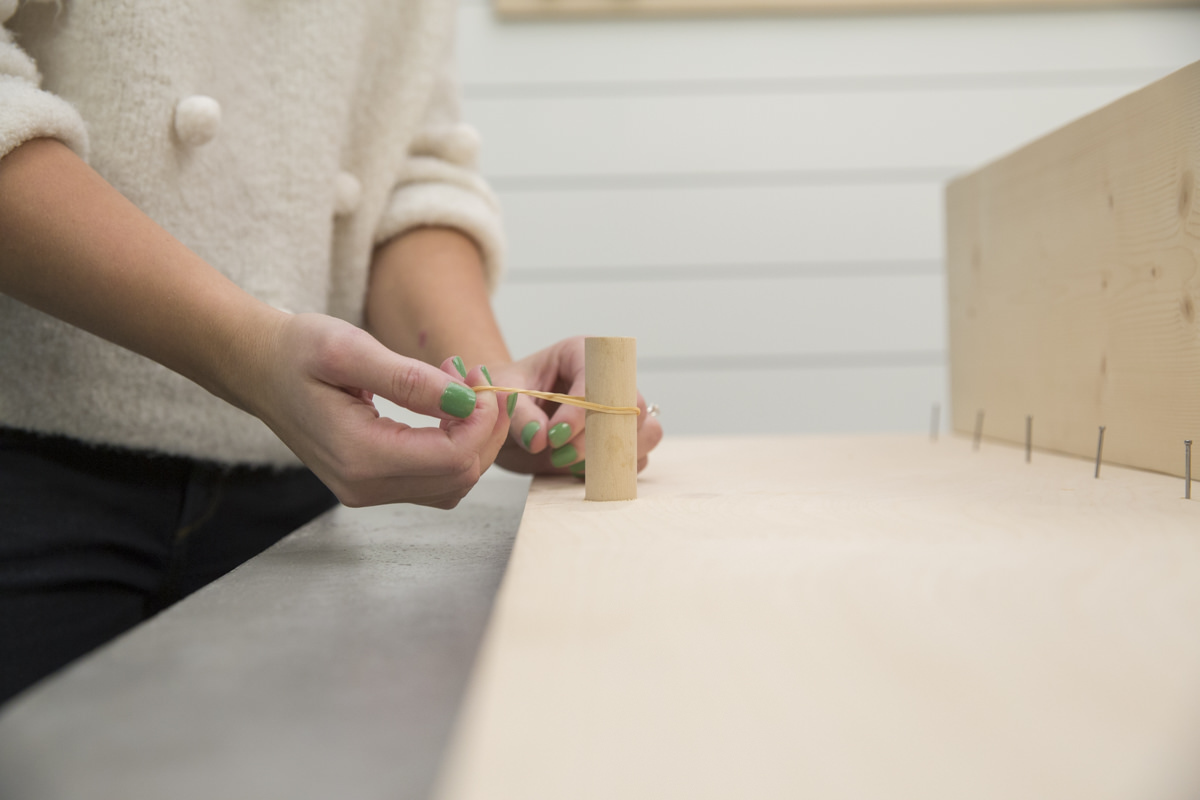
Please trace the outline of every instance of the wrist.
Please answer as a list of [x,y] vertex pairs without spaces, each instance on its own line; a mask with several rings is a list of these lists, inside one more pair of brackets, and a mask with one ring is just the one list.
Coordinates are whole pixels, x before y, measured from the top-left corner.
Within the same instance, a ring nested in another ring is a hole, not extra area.
[[366,304],[366,329],[395,352],[436,365],[452,356],[460,356],[468,364],[486,364],[489,368],[510,364],[512,360],[491,308],[481,256],[473,240],[458,231],[445,228],[418,228],[394,239],[379,248],[373,260]]
[[262,418],[269,402],[265,395],[270,383],[268,377],[278,365],[285,329],[292,315],[274,308],[237,289],[241,297],[229,298],[234,307],[211,319],[226,321],[211,331],[213,347],[199,348],[198,353],[201,359],[192,378],[211,393],[243,410]]

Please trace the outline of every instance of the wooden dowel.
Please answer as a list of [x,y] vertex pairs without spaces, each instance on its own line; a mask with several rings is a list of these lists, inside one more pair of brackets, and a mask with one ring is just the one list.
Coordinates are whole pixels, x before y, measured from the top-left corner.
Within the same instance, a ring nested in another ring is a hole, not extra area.
[[[605,414],[589,410],[586,416],[586,450],[585,499],[593,501],[616,501],[637,499],[637,416]],[[586,398],[590,402],[610,406],[637,406],[636,339],[624,337],[587,337],[585,341],[585,364]]]

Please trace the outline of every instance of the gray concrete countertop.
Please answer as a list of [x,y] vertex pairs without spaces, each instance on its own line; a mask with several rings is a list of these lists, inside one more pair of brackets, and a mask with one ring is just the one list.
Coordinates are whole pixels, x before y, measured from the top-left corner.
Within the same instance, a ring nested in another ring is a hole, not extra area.
[[0,796],[7,799],[138,798],[423,798],[428,794],[456,715],[524,507],[529,480],[495,470],[452,513],[403,505],[370,509],[335,509],[223,578],[23,694],[0,711]]

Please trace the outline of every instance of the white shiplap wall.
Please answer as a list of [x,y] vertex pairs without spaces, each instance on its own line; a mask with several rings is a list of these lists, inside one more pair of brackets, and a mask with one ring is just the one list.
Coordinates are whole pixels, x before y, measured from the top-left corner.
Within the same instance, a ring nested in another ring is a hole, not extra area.
[[928,424],[931,403],[947,401],[942,184],[950,175],[975,167],[1194,60],[1200,60],[1200,9],[886,16],[824,16],[499,22],[485,0],[463,0],[460,9],[459,59],[466,118],[484,133],[483,169],[503,201],[511,248],[508,276],[495,298],[502,325],[517,355],[573,333],[638,336],[641,386],[662,408],[669,432],[697,433],[919,430]]

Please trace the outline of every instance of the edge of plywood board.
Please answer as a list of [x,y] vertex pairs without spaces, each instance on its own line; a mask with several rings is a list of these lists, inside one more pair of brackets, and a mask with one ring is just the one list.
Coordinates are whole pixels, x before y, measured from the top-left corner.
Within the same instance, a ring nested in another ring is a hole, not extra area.
[[1099,426],[1105,425],[1104,460],[1181,476],[1184,470],[1184,439],[1200,439],[1200,205],[1195,201],[1196,172],[1200,165],[1200,61],[1119,100],[979,170],[951,181],[946,190],[952,422],[955,431],[970,433],[983,410],[985,436],[1016,442],[1024,441],[1026,415],[1034,416],[1034,446],[1084,456],[1095,455]]

